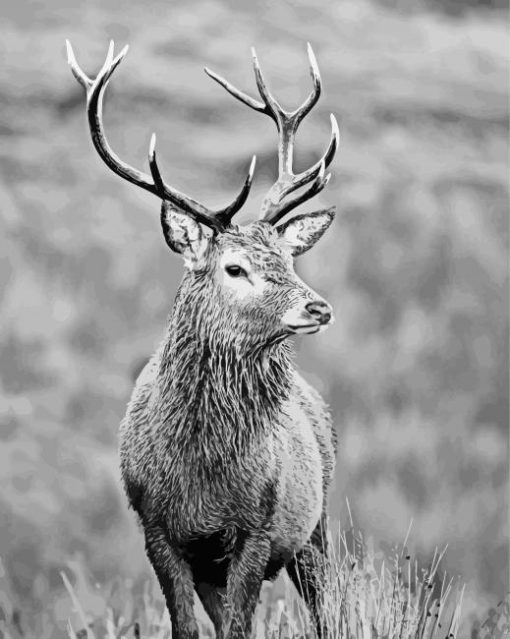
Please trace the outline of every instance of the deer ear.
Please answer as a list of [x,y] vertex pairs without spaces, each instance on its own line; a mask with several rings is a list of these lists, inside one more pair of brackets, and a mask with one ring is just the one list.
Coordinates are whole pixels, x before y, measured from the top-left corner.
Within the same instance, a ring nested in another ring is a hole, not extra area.
[[312,247],[322,236],[332,223],[335,215],[335,209],[333,207],[328,209],[300,215],[293,218],[276,228],[279,235],[291,249],[292,255],[295,256],[302,254]]
[[201,262],[207,249],[208,243],[208,239],[203,230],[199,222],[190,215],[183,212],[167,201],[163,201],[161,212],[161,221],[164,237],[169,247],[174,251],[182,255],[186,266],[192,269],[197,268]]

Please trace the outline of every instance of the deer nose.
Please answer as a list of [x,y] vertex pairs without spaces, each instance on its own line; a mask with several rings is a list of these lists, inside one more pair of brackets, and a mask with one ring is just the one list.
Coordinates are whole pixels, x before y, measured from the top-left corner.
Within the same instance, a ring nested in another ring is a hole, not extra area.
[[332,315],[332,311],[331,306],[327,303],[323,301],[313,301],[307,303],[305,307],[306,311],[317,321],[321,324],[326,324],[330,322]]

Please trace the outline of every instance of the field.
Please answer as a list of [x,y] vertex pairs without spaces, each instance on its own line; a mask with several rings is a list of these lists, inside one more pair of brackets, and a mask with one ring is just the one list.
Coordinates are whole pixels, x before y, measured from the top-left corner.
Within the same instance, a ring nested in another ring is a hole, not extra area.
[[[316,249],[298,260],[299,274],[335,306],[336,324],[323,334],[296,340],[300,368],[331,405],[340,442],[336,482],[331,501],[332,527],[351,530],[345,499],[375,558],[391,557],[413,520],[408,553],[424,567],[448,544],[437,574],[440,583],[444,570],[465,587],[459,637],[471,637],[508,591],[508,31],[504,3],[363,1],[234,2],[230,0],[143,3],[7,0],[0,10],[0,497],[0,637],[67,637],[68,617],[77,633],[84,625],[68,591],[80,600],[86,622],[102,619],[107,637],[118,636],[120,611],[135,637],[134,620],[161,614],[162,602],[144,556],[142,537],[120,488],[115,435],[138,369],[160,341],[183,267],[161,239],[158,200],[112,175],[93,151],[86,125],[83,93],[66,66],[65,39],[71,39],[79,62],[91,76],[101,67],[111,37],[118,51],[128,42],[131,50],[109,86],[104,121],[113,147],[125,161],[145,170],[150,134],[157,131],[160,164],[170,184],[212,206],[227,202],[241,182],[252,153],[258,154],[258,169],[244,220],[252,219],[275,175],[276,135],[272,122],[233,100],[201,71],[206,65],[255,95],[249,47],[254,45],[273,90],[288,107],[302,101],[310,88],[305,42],[312,42],[322,73],[325,92],[297,138],[298,169],[316,161],[327,143],[330,111],[339,118],[341,140],[331,182],[310,207],[337,204],[337,221]],[[281,582],[266,597],[271,611],[288,589]],[[117,615],[107,631],[109,605]]]

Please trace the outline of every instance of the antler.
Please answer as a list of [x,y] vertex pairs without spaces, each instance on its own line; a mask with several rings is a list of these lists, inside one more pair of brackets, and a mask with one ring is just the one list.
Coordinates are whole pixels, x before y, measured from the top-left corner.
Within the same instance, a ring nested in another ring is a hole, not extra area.
[[[258,90],[262,99],[262,103],[239,90],[221,76],[205,67],[205,72],[228,91],[234,97],[251,108],[269,116],[275,121],[279,136],[278,154],[279,160],[278,177],[263,199],[260,218],[270,223],[274,224],[295,207],[319,193],[329,181],[330,175],[325,173],[335,154],[338,146],[339,132],[335,117],[331,113],[331,135],[328,147],[321,159],[303,173],[295,174],[293,170],[294,138],[300,123],[318,101],[321,91],[321,80],[316,59],[309,42],[307,46],[311,74],[313,83],[313,90],[303,104],[292,112],[285,111],[270,92],[264,79],[254,49],[252,49],[254,71]],[[284,199],[294,191],[308,184],[307,189],[285,202]]]
[[66,39],[68,62],[77,81],[86,89],[87,99],[87,114],[92,141],[99,155],[109,168],[123,178],[163,199],[171,202],[195,217],[198,221],[210,227],[216,232],[224,230],[230,223],[234,215],[244,204],[250,191],[257,157],[253,156],[248,173],[241,191],[230,205],[218,211],[211,210],[192,198],[167,185],[163,180],[157,164],[155,147],[156,141],[155,134],[152,134],[149,151],[149,163],[151,176],[136,169],[123,162],[111,148],[105,136],[102,118],[103,98],[106,87],[113,73],[128,52],[128,45],[114,58],[114,44],[111,40],[104,64],[95,79],[89,78],[78,65],[70,42]]

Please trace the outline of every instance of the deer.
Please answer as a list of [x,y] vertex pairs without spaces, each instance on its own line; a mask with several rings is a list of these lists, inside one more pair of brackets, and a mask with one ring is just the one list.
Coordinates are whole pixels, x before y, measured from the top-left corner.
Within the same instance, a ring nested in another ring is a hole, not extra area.
[[293,362],[292,335],[316,335],[333,323],[332,306],[300,279],[294,269],[294,259],[314,246],[330,226],[336,213],[334,207],[288,217],[289,213],[324,189],[331,176],[326,172],[338,148],[338,124],[332,114],[330,142],[321,158],[302,173],[293,170],[294,139],[299,125],[319,99],[322,81],[311,45],[307,47],[313,89],[302,105],[292,112],[285,111],[269,90],[253,49],[253,64],[260,100],[252,98],[206,67],[205,72],[244,105],[273,119],[278,131],[278,177],[264,197],[258,219],[241,227],[232,220],[248,198],[255,170],[255,155],[239,194],[223,209],[211,209],[164,182],[157,162],[155,134],[151,136],[148,159],[150,174],[137,170],[117,157],[105,137],[102,114],[103,96],[111,76],[128,51],[127,45],[115,58],[113,41],[101,71],[91,80],[78,65],[71,44],[67,41],[68,62],[77,81],[86,91],[88,125],[95,150],[113,172],[162,200],[160,220],[166,244],[184,259],[184,272],[161,344],[138,377],[120,429],[119,442],[121,471],[125,493],[143,529],[146,553],[159,582],[168,610],[174,639],[199,639],[199,628],[194,609],[195,594],[199,597],[219,639],[249,638],[263,580],[273,580],[284,569],[308,607],[318,637],[326,636],[321,608],[327,540],[327,509],[336,456],[336,436],[328,407],[317,391],[298,373]]

